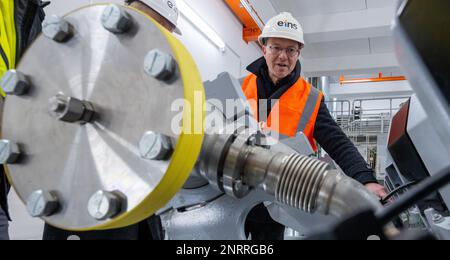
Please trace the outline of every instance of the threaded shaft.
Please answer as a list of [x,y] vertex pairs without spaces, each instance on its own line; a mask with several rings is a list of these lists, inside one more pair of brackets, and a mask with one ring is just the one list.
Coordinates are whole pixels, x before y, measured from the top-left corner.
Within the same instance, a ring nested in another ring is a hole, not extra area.
[[278,184],[276,189],[275,198],[280,202],[307,212],[313,212],[316,207],[316,201],[319,194],[321,184],[326,175],[327,171],[329,165],[316,159],[310,158],[302,155],[294,154],[287,158],[282,170]]

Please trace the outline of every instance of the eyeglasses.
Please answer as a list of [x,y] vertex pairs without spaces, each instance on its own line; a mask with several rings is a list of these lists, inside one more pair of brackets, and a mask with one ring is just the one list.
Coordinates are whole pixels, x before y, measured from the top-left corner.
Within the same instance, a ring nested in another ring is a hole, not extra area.
[[284,51],[286,51],[287,56],[292,58],[295,57],[300,54],[300,49],[294,48],[283,48],[276,46],[268,46],[269,49],[272,54],[277,56],[281,54]]

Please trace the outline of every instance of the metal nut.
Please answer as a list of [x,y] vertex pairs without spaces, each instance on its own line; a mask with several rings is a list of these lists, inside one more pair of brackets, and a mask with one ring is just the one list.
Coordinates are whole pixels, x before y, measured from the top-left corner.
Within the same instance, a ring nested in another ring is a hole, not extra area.
[[115,194],[110,192],[102,191],[98,191],[91,197],[88,203],[88,211],[90,215],[97,220],[102,221],[113,217],[120,213],[122,204],[121,202],[121,198]]
[[0,83],[3,90],[6,94],[13,95],[21,95],[25,94],[28,90],[30,85],[28,80],[26,76],[22,73],[18,71],[14,70],[8,70],[3,76]]
[[59,207],[59,203],[56,195],[51,192],[46,191],[42,190],[37,190],[31,194],[28,198],[27,203],[27,210],[29,214],[33,217],[44,217],[49,216],[55,213]]
[[154,49],[147,54],[145,58],[144,65],[144,70],[148,75],[153,77],[159,80],[166,81],[171,81],[176,74],[176,69],[177,67],[175,59],[171,55],[156,49]]
[[241,180],[236,180],[234,183],[234,188],[236,191],[240,191],[243,187],[243,184]]
[[434,213],[432,219],[434,223],[440,223],[444,221],[444,219],[442,215],[436,213],[435,215]]
[[59,120],[70,123],[79,123],[83,124],[87,123],[91,121],[95,113],[94,109],[91,103],[86,101],[82,101],[75,98],[66,96],[62,94],[57,94],[49,99],[49,105],[48,109],[51,116]]
[[19,148],[17,144],[8,140],[0,140],[0,164],[12,164],[16,162],[20,155],[20,153]]
[[54,15],[50,15],[52,16],[49,16],[43,21],[42,26],[42,31],[44,35],[48,38],[53,40],[57,42],[64,42],[70,39],[73,35],[73,28],[71,24],[62,18],[58,16]]
[[172,152],[172,148],[170,138],[160,134],[150,131],[144,134],[139,143],[139,151],[142,158],[150,160],[163,160],[167,158],[170,154]]
[[132,20],[130,15],[122,8],[117,5],[113,4],[107,6],[104,11],[101,18],[102,23],[104,27],[104,28],[113,33],[124,33],[130,29],[132,24]]

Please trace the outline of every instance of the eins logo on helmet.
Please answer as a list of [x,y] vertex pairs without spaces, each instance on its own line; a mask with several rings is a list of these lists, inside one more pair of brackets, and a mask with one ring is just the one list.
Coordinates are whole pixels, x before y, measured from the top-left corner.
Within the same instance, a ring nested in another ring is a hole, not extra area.
[[286,20],[284,21],[278,21],[277,25],[280,27],[290,28],[294,30],[298,30],[298,25],[294,23],[290,22]]

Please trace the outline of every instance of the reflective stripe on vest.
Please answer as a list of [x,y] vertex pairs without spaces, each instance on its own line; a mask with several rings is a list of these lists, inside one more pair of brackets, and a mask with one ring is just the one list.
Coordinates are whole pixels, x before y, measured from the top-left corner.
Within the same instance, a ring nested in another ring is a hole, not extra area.
[[[6,70],[11,69],[15,67],[16,47],[16,39],[15,16],[15,1],[7,0],[2,2],[0,5],[0,44],[2,52],[1,58],[3,60],[0,64],[0,78]],[[0,94],[4,97],[5,95],[1,89],[0,85]]]
[[[288,138],[295,137],[300,131],[307,137],[315,152],[318,150],[313,137],[315,124],[323,95],[320,91],[312,87],[301,77],[289,90],[285,92],[278,102],[273,106],[272,111],[268,117],[267,122],[267,127],[281,134],[283,140],[283,136]],[[253,114],[258,121],[264,121],[264,117],[260,116],[261,112],[258,106],[257,79],[256,75],[250,74],[244,81],[242,88],[252,108]],[[279,118],[275,118],[274,114],[279,114]],[[262,105],[266,104],[263,101]]]

